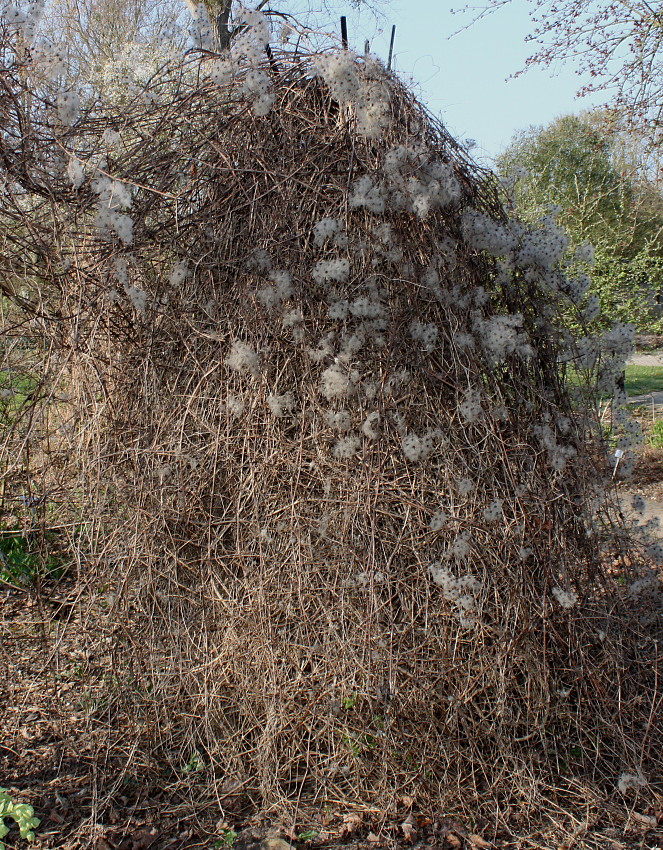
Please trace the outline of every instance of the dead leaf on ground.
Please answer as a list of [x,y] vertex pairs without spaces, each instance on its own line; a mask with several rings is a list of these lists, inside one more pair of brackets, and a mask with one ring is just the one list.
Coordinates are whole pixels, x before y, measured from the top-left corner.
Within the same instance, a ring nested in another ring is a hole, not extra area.
[[459,850],[462,846],[462,841],[455,833],[451,832],[447,832],[443,836],[443,845],[451,850]]
[[160,836],[160,832],[154,827],[143,827],[134,830],[132,834],[123,839],[119,846],[119,850],[149,850],[155,846],[155,844]]
[[367,837],[366,836],[366,841],[370,843],[375,844],[380,843],[381,839],[375,833],[371,832],[370,831]]
[[260,844],[261,850],[294,850],[293,846],[281,838],[269,837],[263,840]]
[[363,824],[363,816],[359,813],[352,813],[344,816],[342,824],[339,830],[339,836],[343,838],[354,836]]
[[405,839],[408,843],[412,844],[416,841],[417,835],[417,831],[414,825],[406,820],[401,825],[401,830]]
[[467,840],[474,846],[483,850],[487,850],[492,847],[492,843],[484,839],[480,836],[476,834],[467,834]]

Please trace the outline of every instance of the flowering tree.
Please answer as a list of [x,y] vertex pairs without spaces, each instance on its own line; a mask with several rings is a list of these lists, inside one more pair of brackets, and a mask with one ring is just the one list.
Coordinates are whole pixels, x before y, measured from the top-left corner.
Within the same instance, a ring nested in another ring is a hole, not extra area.
[[180,49],[185,47],[187,38],[186,31],[189,15],[181,0],[49,0],[39,25],[39,34],[50,43],[56,44],[66,57],[66,70],[69,78],[99,83],[106,67],[128,53],[130,44],[138,46],[143,58],[157,47],[167,45]]
[[[549,66],[557,61],[571,60],[577,65],[578,73],[589,80],[580,87],[579,95],[596,92],[608,94],[612,108],[625,116],[631,124],[647,128],[652,134],[652,141],[659,142],[663,125],[663,77],[661,70],[663,43],[663,16],[659,7],[644,0],[616,0],[607,4],[596,0],[531,0],[530,5],[533,28],[528,40],[536,47],[526,63],[526,68],[535,65]],[[475,20],[498,10],[511,0],[489,0],[488,5],[480,11]]]

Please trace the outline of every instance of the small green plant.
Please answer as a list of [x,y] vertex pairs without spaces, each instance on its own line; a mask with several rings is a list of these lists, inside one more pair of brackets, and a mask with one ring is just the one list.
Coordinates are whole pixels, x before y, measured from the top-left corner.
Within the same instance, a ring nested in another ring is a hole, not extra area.
[[205,763],[202,757],[198,751],[194,750],[190,757],[189,761],[187,763],[182,769],[183,773],[194,773],[203,771],[205,768]]
[[238,833],[229,827],[228,829],[223,830],[220,838],[214,841],[212,847],[216,850],[221,850],[221,848],[231,848],[233,845]]
[[357,692],[353,692],[350,696],[344,697],[342,701],[342,706],[346,711],[351,710],[355,706],[357,702],[358,696]]
[[22,584],[32,582],[38,566],[38,558],[34,553],[30,552],[27,540],[20,531],[11,531],[0,534],[0,578],[10,583]]
[[[39,818],[34,817],[34,811],[33,807],[27,804],[14,803],[7,790],[0,787],[0,839],[4,838],[10,830],[4,823],[4,818],[10,817],[15,821],[19,828],[20,836],[28,841],[35,841],[34,829],[40,824]],[[5,850],[5,844],[0,840],[0,850]]]
[[353,737],[346,733],[344,733],[342,737],[343,742],[354,758],[358,758],[361,752],[361,749],[359,745]]
[[346,732],[342,737],[343,742],[353,756],[357,758],[364,753],[375,748],[376,742],[375,738],[369,734],[361,734],[354,736]]
[[314,830],[307,830],[302,832],[297,835],[297,842],[307,842],[312,840],[318,836],[318,832]]
[[58,554],[51,554],[44,558],[41,553],[32,546],[28,535],[20,529],[1,529],[0,534],[0,580],[10,584],[25,586],[34,583],[38,576],[60,579],[66,569],[62,556]]
[[657,448],[663,448],[663,420],[657,420],[653,423],[649,441],[651,445]]

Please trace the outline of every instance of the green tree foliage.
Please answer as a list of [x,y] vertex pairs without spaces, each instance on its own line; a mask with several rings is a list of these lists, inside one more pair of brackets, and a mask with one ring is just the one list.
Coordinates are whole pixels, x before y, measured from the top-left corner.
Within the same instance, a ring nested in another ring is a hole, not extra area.
[[528,220],[535,220],[554,207],[559,207],[559,222],[565,227],[576,243],[588,240],[597,248],[603,248],[619,256],[632,256],[658,239],[663,222],[663,204],[656,189],[637,171],[634,163],[628,161],[629,153],[619,134],[603,127],[597,117],[569,115],[558,118],[546,127],[533,127],[518,134],[496,162],[499,175],[507,180],[517,177],[512,190],[519,214]]
[[570,233],[572,248],[589,241],[596,249],[597,254],[591,291],[599,296],[605,321],[630,321],[641,331],[660,331],[658,300],[663,288],[662,266],[663,248],[663,199],[653,178],[654,172],[637,135],[608,126],[605,114],[590,114],[560,117],[546,127],[532,128],[517,135],[497,161],[497,171],[510,190],[519,216],[530,223],[555,210],[558,222]]
[[655,255],[646,249],[629,259],[620,258],[598,251],[592,274],[592,292],[598,295],[602,308],[601,324],[605,327],[615,321],[634,323],[639,331],[659,334],[663,333],[663,257]]

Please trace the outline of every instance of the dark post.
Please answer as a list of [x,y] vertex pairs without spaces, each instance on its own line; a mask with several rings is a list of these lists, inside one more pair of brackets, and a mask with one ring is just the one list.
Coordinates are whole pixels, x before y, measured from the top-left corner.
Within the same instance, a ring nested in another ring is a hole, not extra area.
[[389,51],[387,67],[388,70],[391,70],[392,64],[393,51],[395,35],[396,27],[395,25],[392,25],[390,44]]
[[348,39],[347,20],[346,16],[341,16],[341,30],[342,44],[344,49],[347,50],[348,48]]

